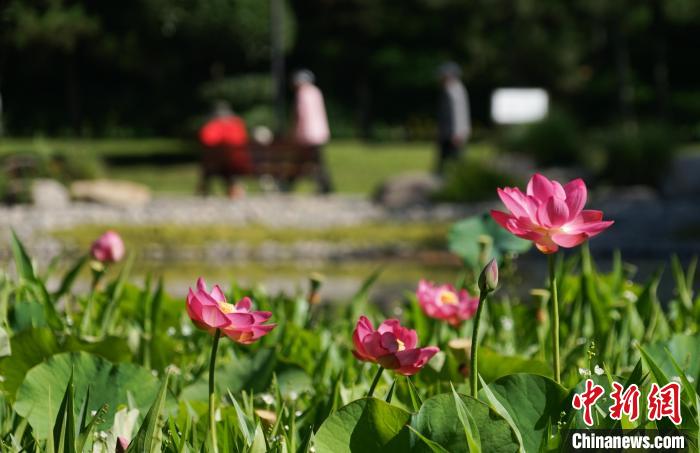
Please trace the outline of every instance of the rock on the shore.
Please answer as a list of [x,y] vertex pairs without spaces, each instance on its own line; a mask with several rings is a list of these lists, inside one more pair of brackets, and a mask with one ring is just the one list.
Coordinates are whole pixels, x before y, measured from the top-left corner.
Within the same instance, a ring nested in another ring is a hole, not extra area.
[[407,173],[390,178],[381,185],[375,194],[374,198],[376,202],[390,209],[401,208],[412,206],[429,204],[432,194],[436,192],[441,186],[441,180],[437,176],[426,173]]
[[64,208],[70,204],[70,194],[66,187],[58,181],[51,179],[37,179],[32,182],[31,191],[31,195],[33,203],[36,207],[44,209],[53,209]]
[[696,154],[682,154],[675,158],[668,176],[664,179],[663,189],[664,195],[683,197],[700,195],[700,155]]
[[143,205],[147,203],[151,200],[151,191],[147,186],[129,181],[99,179],[97,180],[89,180],[77,181],[71,184],[71,193],[75,199],[94,202],[107,205],[125,207]]

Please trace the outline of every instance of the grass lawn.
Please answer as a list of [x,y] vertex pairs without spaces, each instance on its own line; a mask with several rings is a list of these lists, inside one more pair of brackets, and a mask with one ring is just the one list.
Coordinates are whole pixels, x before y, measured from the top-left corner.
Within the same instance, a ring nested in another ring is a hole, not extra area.
[[52,152],[81,153],[89,153],[101,156],[117,156],[147,154],[195,153],[190,143],[176,139],[162,138],[116,139],[96,139],[46,138],[38,137],[36,138],[0,138],[0,156],[20,152],[43,152],[48,153]]
[[[110,178],[128,180],[144,184],[148,186],[157,194],[193,194],[199,177],[199,167],[195,164],[183,164],[179,165],[174,165],[161,168],[146,165],[115,167],[108,168],[106,176]],[[224,194],[224,190],[221,184],[211,184],[216,193]]]
[[[340,141],[329,144],[326,149],[326,158],[337,192],[368,195],[383,181],[392,175],[414,171],[430,171],[434,159],[432,143],[409,143],[367,144],[357,141]],[[194,164],[168,166],[164,169],[151,166],[135,166],[113,167],[109,169],[109,177],[131,180],[145,184],[160,193],[192,193],[198,178],[198,166]],[[297,191],[310,192],[316,189],[311,181],[303,180],[298,184]],[[253,179],[249,179],[246,184],[249,190],[254,192],[258,190],[257,182]],[[223,186],[219,181],[212,186],[217,193],[223,193]]]
[[[413,171],[428,171],[432,168],[434,147],[432,143],[393,143],[371,144],[349,140],[331,142],[326,149],[326,157],[337,191],[343,193],[370,194],[383,180],[392,175]],[[81,155],[89,153],[104,157],[117,157],[161,154],[166,155],[191,153],[196,160],[196,146],[180,140],[156,138],[140,139],[106,139],[102,140],[84,139],[6,139],[0,140],[0,156],[18,152],[35,152],[48,154],[54,151]],[[107,167],[105,177],[125,179],[146,184],[157,193],[193,193],[198,177],[198,167],[196,163],[179,163],[171,165],[123,165]],[[311,191],[314,187],[310,181],[300,182],[297,191]],[[247,184],[250,191],[257,191],[257,183],[251,179]],[[223,187],[215,184],[214,189],[223,194]]]
[[367,144],[356,141],[332,142],[327,149],[327,159],[331,174],[339,192],[366,194],[370,193],[383,181],[390,176],[407,172],[418,171],[426,172],[432,170],[434,155],[434,148],[432,143],[397,143]]

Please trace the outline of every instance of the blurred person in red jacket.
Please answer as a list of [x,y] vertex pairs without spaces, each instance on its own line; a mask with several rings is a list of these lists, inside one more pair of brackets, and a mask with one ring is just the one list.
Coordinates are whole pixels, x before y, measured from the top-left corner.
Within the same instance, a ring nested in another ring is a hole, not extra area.
[[213,177],[218,176],[222,177],[227,185],[227,191],[230,198],[236,198],[244,195],[245,191],[242,185],[238,184],[237,177],[252,173],[252,161],[248,146],[248,137],[245,122],[232,111],[227,102],[217,101],[212,115],[199,131],[199,139],[203,149],[202,172],[199,188],[199,192],[203,195],[207,195],[209,190],[209,180]]
[[295,103],[294,107],[295,117],[293,132],[293,138],[296,144],[305,148],[316,165],[315,176],[319,192],[326,194],[333,190],[330,175],[326,167],[323,152],[323,146],[330,140],[330,133],[322,91],[314,84],[315,80],[314,74],[306,68],[295,72],[292,77],[292,81],[295,91]]

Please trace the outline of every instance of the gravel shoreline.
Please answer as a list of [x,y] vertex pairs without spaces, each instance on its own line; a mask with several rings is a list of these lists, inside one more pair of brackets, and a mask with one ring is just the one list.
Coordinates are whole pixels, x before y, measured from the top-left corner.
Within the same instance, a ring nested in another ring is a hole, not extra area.
[[452,220],[484,210],[489,203],[469,205],[445,204],[419,206],[398,210],[386,209],[360,197],[341,196],[261,195],[233,201],[224,198],[178,197],[159,197],[142,206],[120,207],[81,202],[72,203],[67,206],[53,209],[39,208],[29,205],[21,205],[10,207],[0,207],[0,229],[15,228],[18,232],[31,233],[37,230],[61,229],[83,224],[113,224],[144,225],[165,224],[192,225],[215,224],[246,225],[261,225],[283,228],[327,228],[337,226],[345,226],[382,221],[415,221]]
[[[206,225],[259,225],[275,228],[314,229],[388,222],[411,222],[452,221],[484,212],[500,204],[496,202],[469,204],[440,204],[397,209],[387,209],[363,198],[338,195],[322,196],[273,194],[256,196],[234,201],[223,198],[179,197],[159,197],[142,206],[118,207],[87,203],[72,203],[67,206],[47,209],[26,205],[0,208],[0,233],[8,239],[12,228],[24,239],[33,255],[38,259],[48,258],[64,251],[65,245],[46,233],[52,230],[65,229],[84,224],[149,226],[171,224],[187,226]],[[668,200],[655,197],[614,193],[588,204],[605,212],[605,218],[615,219],[615,225],[603,234],[591,241],[592,250],[600,255],[620,249],[625,257],[667,258],[672,252],[685,256],[700,253],[700,206],[696,200]],[[248,259],[252,260],[337,259],[401,254],[408,251],[396,246],[366,250],[346,244],[317,241],[300,241],[293,245],[269,243],[253,248],[244,244],[207,244],[202,251],[182,250],[182,257],[190,256],[221,260]],[[178,259],[157,246],[148,252],[153,258]],[[7,256],[7,240],[2,254]]]

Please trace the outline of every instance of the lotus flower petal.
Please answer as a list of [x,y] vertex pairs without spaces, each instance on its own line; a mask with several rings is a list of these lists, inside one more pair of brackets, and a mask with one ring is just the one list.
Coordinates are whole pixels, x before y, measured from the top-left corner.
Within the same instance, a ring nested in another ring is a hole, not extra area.
[[219,286],[220,285],[215,285],[212,290],[210,294],[213,299],[218,302],[225,302],[226,298],[223,292]]
[[525,217],[529,216],[528,209],[523,204],[521,199],[515,197],[513,192],[506,189],[496,189],[499,197],[503,203],[515,216],[520,217]]
[[535,174],[528,183],[527,188],[527,195],[535,198],[533,199],[543,202],[552,197],[563,199],[565,199],[566,195],[564,190],[560,183],[551,180],[540,174]]
[[225,327],[231,324],[229,319],[217,306],[206,305],[202,307],[202,316],[201,321],[206,325],[216,329]]
[[417,349],[402,351],[395,355],[399,362],[399,367],[396,371],[401,374],[408,376],[415,374],[440,350],[436,347],[426,347]]
[[236,310],[243,311],[249,311],[251,308],[252,303],[249,297],[245,297],[239,301],[235,306]]
[[389,353],[389,351],[383,347],[381,339],[382,335],[379,331],[376,331],[366,336],[362,339],[362,343],[367,354],[371,357],[376,358],[380,357]]
[[388,332],[384,332],[386,333],[381,334],[381,338],[380,340],[382,348],[386,349],[390,353],[396,353],[399,349],[399,344],[398,339],[395,334]]
[[561,233],[557,233],[552,236],[552,240],[558,245],[567,248],[571,248],[579,245],[585,241],[589,237],[584,233],[573,234]]
[[566,194],[566,202],[569,212],[569,220],[572,220],[580,214],[587,200],[587,190],[585,184],[582,179],[578,178],[564,185],[564,190]]
[[377,331],[381,333],[389,332],[393,333],[396,328],[400,326],[400,322],[396,319],[388,319],[382,323],[378,326]]

